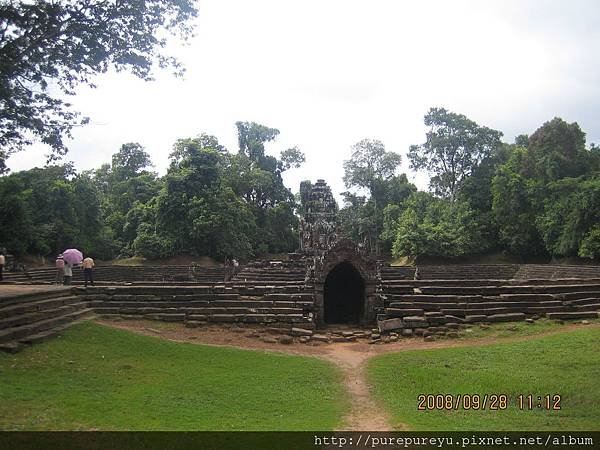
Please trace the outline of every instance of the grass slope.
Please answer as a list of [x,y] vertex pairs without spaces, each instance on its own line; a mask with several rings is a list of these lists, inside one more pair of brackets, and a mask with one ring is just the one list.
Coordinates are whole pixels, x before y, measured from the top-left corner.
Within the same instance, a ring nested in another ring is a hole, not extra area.
[[[517,343],[404,352],[380,356],[372,359],[367,366],[367,373],[375,395],[393,416],[393,424],[403,423],[416,430],[600,430],[600,351],[600,328],[593,327]],[[419,411],[417,399],[420,394],[506,394],[509,398],[509,409],[502,411],[453,410],[449,411]],[[516,395],[533,393],[536,405],[538,395],[561,394],[561,411],[547,411],[543,409],[519,410],[516,406]]]
[[71,327],[62,337],[27,349],[16,355],[0,354],[0,430],[293,430],[332,429],[339,425],[347,404],[339,373],[326,362],[315,359],[271,353],[175,343],[89,323]]

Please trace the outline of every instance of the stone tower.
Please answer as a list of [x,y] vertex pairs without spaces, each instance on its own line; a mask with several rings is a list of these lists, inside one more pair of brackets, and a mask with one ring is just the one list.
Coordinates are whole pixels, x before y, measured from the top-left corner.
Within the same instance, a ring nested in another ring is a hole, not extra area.
[[305,254],[310,255],[321,255],[330,248],[334,246],[338,239],[337,218],[338,207],[330,188],[323,179],[319,179],[312,188],[309,193],[308,198],[305,204],[305,214],[300,223],[300,251]]

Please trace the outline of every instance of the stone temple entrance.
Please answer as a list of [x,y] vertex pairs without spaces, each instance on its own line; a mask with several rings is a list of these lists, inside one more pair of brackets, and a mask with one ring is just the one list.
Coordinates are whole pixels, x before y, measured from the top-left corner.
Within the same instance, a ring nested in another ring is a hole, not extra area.
[[335,266],[329,273],[326,278],[324,285],[323,295],[324,303],[324,320],[326,324],[357,324],[362,320],[365,301],[365,283],[360,273],[350,262],[344,261]]

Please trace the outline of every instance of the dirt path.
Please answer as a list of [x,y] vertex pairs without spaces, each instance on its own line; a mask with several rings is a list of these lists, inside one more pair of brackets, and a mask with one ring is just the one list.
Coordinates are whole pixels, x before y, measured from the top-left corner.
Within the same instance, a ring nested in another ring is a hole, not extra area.
[[600,324],[569,324],[553,330],[549,330],[533,335],[500,338],[492,337],[427,342],[420,338],[403,339],[397,342],[383,345],[372,345],[365,342],[339,343],[312,345],[296,343],[288,345],[264,342],[258,336],[259,329],[247,329],[234,327],[210,326],[199,328],[187,328],[180,324],[141,320],[115,321],[96,320],[97,323],[134,332],[140,334],[164,338],[172,341],[255,350],[266,350],[321,358],[333,363],[342,371],[346,388],[350,396],[351,408],[349,412],[344,418],[344,424],[340,429],[355,431],[363,430],[378,431],[404,430],[410,428],[405,424],[397,424],[391,427],[389,415],[372,399],[365,375],[366,361],[375,355],[412,350],[472,346],[482,346],[497,343],[517,342],[566,332],[583,327],[598,327]]
[[340,429],[353,431],[360,430],[391,431],[390,419],[383,409],[378,406],[371,396],[369,386],[366,380],[365,373],[366,360],[372,356],[375,352],[366,351],[355,344],[349,343],[341,343],[325,349],[327,360],[337,365],[343,371],[346,389],[350,396],[351,402],[351,408],[349,412],[344,418],[344,424]]

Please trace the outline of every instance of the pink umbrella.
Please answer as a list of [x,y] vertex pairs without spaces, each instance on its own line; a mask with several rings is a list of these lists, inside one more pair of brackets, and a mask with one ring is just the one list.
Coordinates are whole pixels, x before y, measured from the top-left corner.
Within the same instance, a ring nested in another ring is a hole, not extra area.
[[63,252],[63,257],[64,261],[69,263],[72,264],[77,264],[81,263],[83,259],[83,255],[82,252],[76,249],[68,249]]

